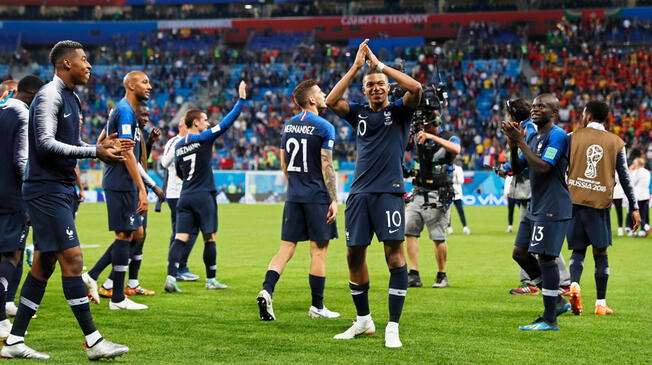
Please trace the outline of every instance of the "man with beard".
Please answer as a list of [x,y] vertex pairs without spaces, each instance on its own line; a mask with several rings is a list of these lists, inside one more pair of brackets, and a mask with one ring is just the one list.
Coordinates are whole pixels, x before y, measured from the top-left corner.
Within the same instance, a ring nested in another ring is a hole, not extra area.
[[294,254],[298,242],[309,240],[311,261],[309,276],[309,283],[312,295],[312,304],[307,314],[312,318],[338,318],[340,314],[329,310],[323,303],[326,274],[326,258],[329,241],[337,237],[336,217],[338,209],[337,202],[336,176],[332,160],[335,132],[333,125],[319,116],[320,111],[326,110],[325,95],[315,80],[310,79],[302,82],[294,89],[293,96],[295,103],[302,108],[302,112],[284,123],[281,147],[281,166],[288,180],[287,197],[284,208],[281,241],[279,250],[269,263],[264,282],[257,299],[261,319],[267,321],[276,320],[272,305],[272,297],[275,286],[286,265]]

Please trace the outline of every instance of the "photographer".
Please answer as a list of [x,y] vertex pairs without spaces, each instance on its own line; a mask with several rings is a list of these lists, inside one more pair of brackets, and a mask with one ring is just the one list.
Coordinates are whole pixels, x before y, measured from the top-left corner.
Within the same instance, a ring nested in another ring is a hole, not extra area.
[[441,119],[438,110],[425,110],[421,120],[417,119],[420,114],[416,113],[412,123],[419,129],[413,137],[418,165],[414,172],[414,187],[406,209],[406,238],[410,268],[408,279],[408,287],[422,287],[418,269],[418,255],[419,249],[418,238],[425,225],[427,225],[430,239],[434,241],[438,272],[433,288],[443,288],[449,286],[445,268],[447,252],[446,239],[446,231],[450,216],[449,208],[454,198],[453,183],[452,179],[454,168],[452,163],[461,150],[459,138],[446,131],[441,131]]

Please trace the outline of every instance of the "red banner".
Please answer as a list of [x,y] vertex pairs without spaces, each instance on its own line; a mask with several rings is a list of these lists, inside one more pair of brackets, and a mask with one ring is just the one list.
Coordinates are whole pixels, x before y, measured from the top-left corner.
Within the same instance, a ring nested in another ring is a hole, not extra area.
[[381,15],[337,17],[303,18],[242,19],[233,19],[232,29],[228,31],[226,37],[229,42],[246,42],[249,36],[253,32],[261,34],[270,29],[284,33],[314,33],[317,40],[325,41],[334,40],[347,40],[351,38],[376,38],[380,32],[395,37],[453,38],[457,36],[460,27],[466,27],[469,23],[481,21],[503,25],[525,22],[529,23],[530,34],[541,35],[553,27],[563,17],[563,11],[559,10],[549,11],[468,13],[458,14],[427,14]]

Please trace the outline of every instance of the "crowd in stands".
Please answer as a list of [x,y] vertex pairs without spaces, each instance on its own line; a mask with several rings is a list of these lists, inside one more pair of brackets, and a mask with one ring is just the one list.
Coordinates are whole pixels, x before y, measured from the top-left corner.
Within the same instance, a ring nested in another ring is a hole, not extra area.
[[451,13],[473,12],[484,11],[517,11],[517,5],[515,1],[511,1],[495,2],[487,0],[475,0],[473,1],[448,1],[445,6],[445,11]]
[[322,1],[320,2],[297,2],[273,4],[252,2],[246,6],[240,2],[229,3],[168,5],[128,6],[80,6],[74,1],[70,7],[55,6],[51,7],[45,6],[39,7],[17,6],[11,6],[0,8],[0,19],[9,20],[52,20],[63,21],[67,20],[106,21],[129,20],[146,20],[238,18],[325,16],[367,15],[384,14],[422,14],[427,12],[423,6],[404,6],[397,2],[388,1],[386,5],[372,6],[359,1]]
[[[531,10],[605,8],[622,6],[622,1],[602,0],[528,0],[521,2],[517,0],[438,0],[428,6],[424,3],[388,0],[368,2],[351,0],[345,1],[334,0],[330,1],[283,2],[273,3],[269,1],[251,2],[247,4],[236,1],[207,3],[201,0],[194,4],[192,0],[185,4],[158,4],[154,1],[145,6],[83,6],[74,0],[70,0],[70,6],[48,6],[44,0],[44,6],[8,6],[0,8],[0,19],[7,20],[93,20],[97,21],[126,20],[142,20],[240,18],[280,17],[369,15],[386,14],[418,14],[439,12],[441,3],[441,10],[447,13]],[[637,0],[636,6],[652,6],[652,0]]]
[[[485,166],[495,166],[505,160],[505,139],[500,130],[504,101],[514,97],[530,98],[542,92],[554,92],[561,99],[560,125],[569,132],[577,127],[584,103],[593,99],[603,99],[611,106],[609,128],[625,139],[634,154],[652,154],[649,149],[652,130],[652,49],[643,45],[607,45],[603,39],[616,28],[624,32],[623,19],[616,23],[593,19],[575,22],[563,20],[543,42],[526,41],[523,28],[508,29],[523,44],[501,43],[497,40],[506,29],[495,30],[485,24],[474,24],[468,30],[478,42],[432,43],[393,52],[378,50],[378,55],[390,65],[397,57],[404,61],[403,70],[422,83],[444,82],[449,95],[449,108],[444,114],[447,128],[459,135],[462,142],[461,161],[466,169],[481,169]],[[136,65],[143,65],[152,82],[152,122],[164,131],[164,137],[153,151],[152,162],[155,168],[166,138],[176,134],[176,126],[169,124],[184,103],[207,110],[210,121],[220,121],[233,105],[236,82],[243,78],[251,85],[253,100],[230,131],[218,140],[213,167],[227,169],[279,169],[278,152],[283,121],[298,111],[290,96],[293,87],[302,80],[315,77],[327,93],[351,65],[355,51],[343,46],[311,42],[284,49],[234,49],[221,46],[214,35],[170,33],[144,35],[135,49],[126,47],[88,49],[94,65],[113,65],[95,73],[88,85],[78,88],[83,105],[85,127],[83,138],[88,141],[96,139],[105,123],[108,111],[123,96],[122,76]],[[350,168],[355,158],[354,143],[355,134],[347,124],[328,111],[324,116],[336,125],[337,137],[334,153],[339,168]],[[29,67],[46,79],[51,78],[51,70],[40,66],[46,64],[47,49],[37,48],[1,57],[13,65]],[[212,44],[201,52],[163,47],[173,41],[198,38]],[[347,97],[354,101],[363,101],[359,81],[350,87]],[[598,29],[601,33],[594,35],[588,29]]]

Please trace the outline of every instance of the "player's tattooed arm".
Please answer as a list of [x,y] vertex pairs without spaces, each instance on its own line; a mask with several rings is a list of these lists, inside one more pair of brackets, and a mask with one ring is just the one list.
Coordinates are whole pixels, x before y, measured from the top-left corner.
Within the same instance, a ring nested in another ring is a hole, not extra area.
[[337,201],[337,194],[336,175],[334,169],[332,157],[332,150],[326,149],[321,149],[321,158],[322,172],[325,184],[329,194],[332,200]]
[[370,39],[365,39],[360,45],[356,54],[356,57],[352,66],[349,70],[337,84],[333,88],[326,98],[326,105],[336,114],[341,117],[346,116],[349,112],[349,104],[343,98],[344,94],[347,90],[349,86],[355,78],[362,67],[364,67],[367,49],[367,43]]
[[322,174],[331,200],[326,219],[327,224],[332,224],[336,219],[338,210],[336,178],[332,158],[332,150],[328,149],[321,149]]

